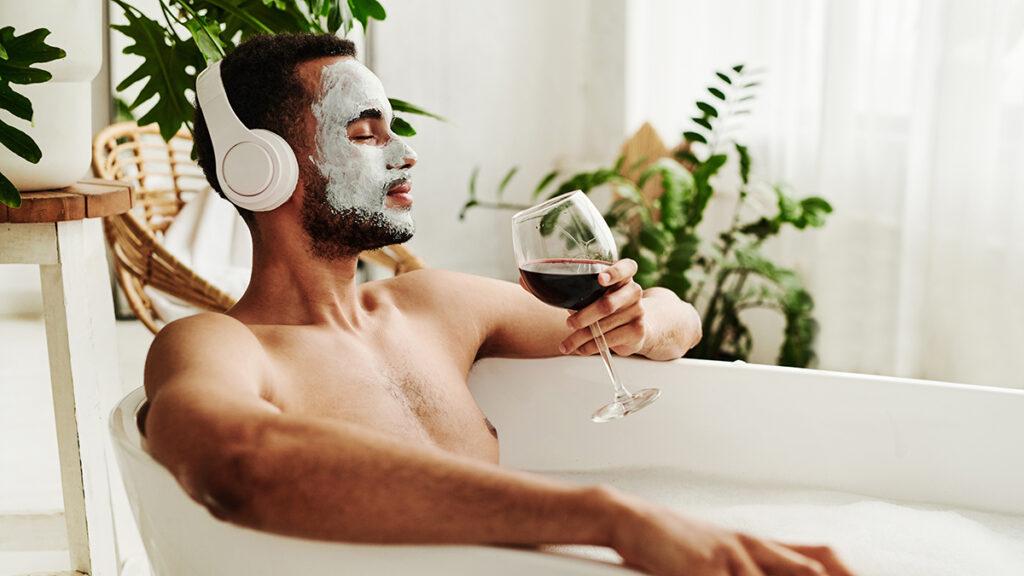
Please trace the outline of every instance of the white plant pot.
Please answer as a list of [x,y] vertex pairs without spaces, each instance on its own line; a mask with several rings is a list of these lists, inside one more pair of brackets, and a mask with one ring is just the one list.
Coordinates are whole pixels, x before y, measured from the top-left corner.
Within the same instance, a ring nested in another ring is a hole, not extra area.
[[91,154],[92,125],[91,82],[99,71],[102,61],[103,12],[101,0],[50,0],[27,2],[23,0],[0,0],[0,22],[4,26],[14,26],[17,36],[43,26],[51,31],[45,42],[65,50],[66,58],[37,66],[53,73],[53,77],[48,83],[28,85],[14,85],[14,89],[31,100],[34,113],[33,122],[22,120],[5,111],[0,111],[0,119],[25,132],[34,139],[42,152],[42,158],[38,164],[29,163],[0,145],[0,170],[21,192],[69,186],[88,172]]

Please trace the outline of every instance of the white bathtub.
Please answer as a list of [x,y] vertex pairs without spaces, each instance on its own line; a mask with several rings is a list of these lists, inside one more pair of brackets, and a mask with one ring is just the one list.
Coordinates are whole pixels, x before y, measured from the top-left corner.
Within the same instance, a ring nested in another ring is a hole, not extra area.
[[[628,384],[662,387],[662,399],[639,414],[611,424],[594,424],[588,419],[594,408],[609,399],[612,391],[596,358],[563,358],[544,360],[487,360],[477,363],[469,379],[476,399],[500,432],[503,465],[542,472],[582,472],[620,467],[642,474],[651,469],[672,470],[743,483],[841,491],[877,498],[1024,516],[1024,461],[1019,450],[1024,434],[1024,392],[1008,390],[795,369],[686,360],[667,363],[618,358],[619,371]],[[482,546],[376,546],[321,543],[266,534],[219,522],[187,497],[168,473],[141,450],[134,415],[144,397],[139,389],[121,401],[111,420],[115,448],[131,504],[156,576],[228,576],[372,574],[465,575],[629,574],[625,568],[556,554]]]

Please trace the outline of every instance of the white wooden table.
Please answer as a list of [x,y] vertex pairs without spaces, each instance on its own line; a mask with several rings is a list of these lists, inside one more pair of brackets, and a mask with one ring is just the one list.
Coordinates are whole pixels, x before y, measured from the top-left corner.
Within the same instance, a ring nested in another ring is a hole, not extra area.
[[129,186],[105,181],[84,181],[67,188],[52,191],[24,193],[22,206],[16,209],[0,205],[0,264],[39,264],[61,476],[71,573],[99,576],[116,576],[118,570],[109,484],[106,421],[119,387],[113,306],[100,217],[125,212],[132,206]]

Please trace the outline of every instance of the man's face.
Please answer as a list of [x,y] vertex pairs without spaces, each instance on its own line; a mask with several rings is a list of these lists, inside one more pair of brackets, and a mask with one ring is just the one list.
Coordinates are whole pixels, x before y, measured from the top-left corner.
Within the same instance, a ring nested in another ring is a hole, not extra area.
[[413,234],[410,169],[415,162],[415,152],[390,130],[392,110],[379,79],[355,59],[345,58],[334,61],[323,67],[311,111],[314,120],[315,151],[309,158],[310,166],[304,171],[305,193],[302,209],[303,224],[312,239],[314,255],[327,258],[353,255],[361,251],[407,241]]

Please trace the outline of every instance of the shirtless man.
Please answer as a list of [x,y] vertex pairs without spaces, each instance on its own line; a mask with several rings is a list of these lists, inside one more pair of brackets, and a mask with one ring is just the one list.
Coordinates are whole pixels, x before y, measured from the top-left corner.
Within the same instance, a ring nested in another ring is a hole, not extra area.
[[[663,289],[642,290],[632,279],[637,264],[626,259],[609,268],[599,281],[613,287],[602,300],[574,314],[546,306],[515,284],[438,270],[413,271],[387,280],[356,284],[357,255],[363,250],[405,241],[413,235],[409,176],[416,154],[389,129],[392,111],[378,79],[354,59],[353,45],[331,36],[258,37],[240,46],[222,62],[221,77],[230,105],[246,127],[271,130],[287,139],[299,162],[298,183],[284,204],[263,213],[240,210],[253,233],[254,249],[251,283],[237,305],[225,314],[205,313],[172,323],[158,333],[144,370],[149,409],[145,424],[148,451],[173,473],[187,493],[219,518],[248,527],[307,538],[353,542],[412,543],[594,544],[613,547],[630,565],[653,574],[732,575],[848,575],[828,548],[784,545],[721,529],[604,486],[577,486],[498,467],[498,438],[466,388],[467,374],[475,360],[487,356],[530,357],[596,353],[587,325],[599,320],[615,353],[668,361],[681,356],[700,339],[699,319],[693,307]],[[212,186],[221,192],[209,129],[200,109],[194,122],[198,158]]]

